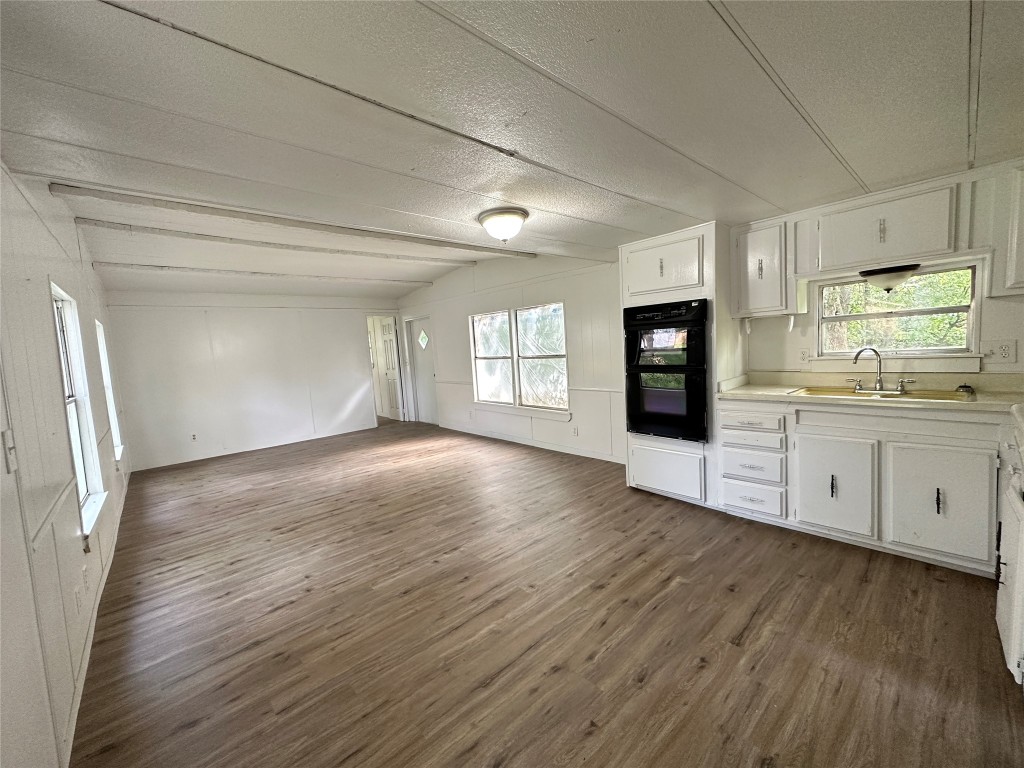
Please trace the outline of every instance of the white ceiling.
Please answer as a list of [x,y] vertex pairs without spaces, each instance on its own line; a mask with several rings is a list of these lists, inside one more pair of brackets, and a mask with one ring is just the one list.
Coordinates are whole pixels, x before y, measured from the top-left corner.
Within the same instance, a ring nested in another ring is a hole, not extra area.
[[[80,218],[132,225],[134,229],[82,224],[80,230],[106,286],[117,289],[282,292],[396,298],[466,261],[502,257],[475,219],[486,208],[512,203],[531,210],[531,219],[512,245],[520,251],[611,261],[619,244],[710,220],[747,221],[1024,154],[1024,2],[669,2],[665,3],[557,2],[286,2],[20,2],[1,2],[0,155],[13,171],[81,188],[111,190],[148,199],[65,195],[64,200]],[[304,227],[304,221],[487,247],[477,251]],[[443,263],[369,257],[366,252],[443,259]],[[297,224],[233,216],[231,210],[265,214]],[[218,208],[160,207],[152,198]]]

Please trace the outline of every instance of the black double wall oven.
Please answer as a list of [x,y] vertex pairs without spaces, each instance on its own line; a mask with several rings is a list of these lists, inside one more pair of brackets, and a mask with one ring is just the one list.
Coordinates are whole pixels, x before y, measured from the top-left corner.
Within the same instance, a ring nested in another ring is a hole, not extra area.
[[624,309],[627,428],[629,432],[705,443],[708,436],[707,345],[708,299],[628,308]]

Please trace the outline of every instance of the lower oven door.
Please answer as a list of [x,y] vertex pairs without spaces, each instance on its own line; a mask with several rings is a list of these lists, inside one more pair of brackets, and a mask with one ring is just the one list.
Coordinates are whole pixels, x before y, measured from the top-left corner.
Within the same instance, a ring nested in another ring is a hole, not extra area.
[[638,367],[626,369],[626,402],[627,428],[629,432],[701,442],[707,441],[707,396],[705,371],[701,369],[669,369],[659,366],[650,368]]

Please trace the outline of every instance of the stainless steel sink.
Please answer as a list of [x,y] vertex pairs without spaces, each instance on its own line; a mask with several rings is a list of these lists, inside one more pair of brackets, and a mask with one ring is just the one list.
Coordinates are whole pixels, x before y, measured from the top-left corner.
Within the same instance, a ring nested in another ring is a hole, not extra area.
[[792,390],[789,394],[828,398],[887,399],[936,401],[949,402],[967,402],[976,399],[973,393],[952,390],[918,390],[901,393],[895,392],[878,392],[869,390],[855,391],[848,387],[806,387]]

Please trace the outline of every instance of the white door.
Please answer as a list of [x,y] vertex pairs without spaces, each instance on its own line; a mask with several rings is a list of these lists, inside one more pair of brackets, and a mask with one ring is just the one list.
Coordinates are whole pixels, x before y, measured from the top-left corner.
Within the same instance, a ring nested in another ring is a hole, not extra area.
[[994,538],[992,526],[994,515],[996,453],[991,450],[890,443],[888,475],[890,479],[891,499],[892,541],[904,544],[985,561],[989,560],[991,544]]
[[438,422],[435,381],[434,348],[433,333],[429,317],[409,321],[411,357],[413,368],[416,403],[416,416],[418,421],[435,424]]
[[369,326],[371,330],[371,358],[373,366],[373,381],[376,407],[378,416],[396,420],[401,420],[401,396],[399,386],[399,361],[397,323],[393,316],[379,316],[370,318]]
[[796,518],[803,522],[851,533],[871,536],[874,532],[876,441],[863,439],[830,437],[811,435],[798,435],[796,448],[799,479]]

